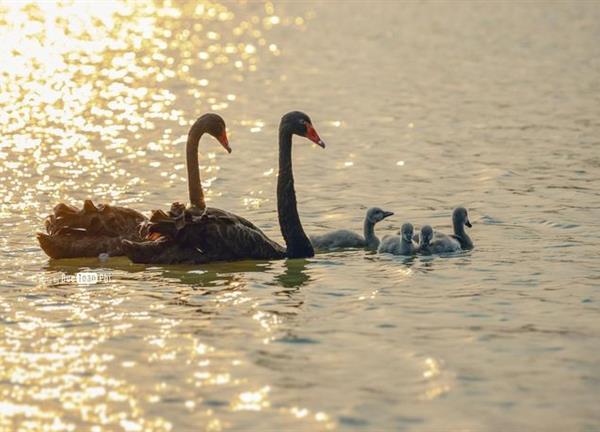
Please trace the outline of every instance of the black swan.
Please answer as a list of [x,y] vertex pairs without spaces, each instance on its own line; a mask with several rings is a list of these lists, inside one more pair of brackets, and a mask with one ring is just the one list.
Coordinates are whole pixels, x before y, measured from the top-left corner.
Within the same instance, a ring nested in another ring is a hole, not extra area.
[[[37,237],[41,247],[47,255],[54,259],[84,257],[97,257],[104,253],[110,256],[125,255],[122,240],[142,241],[146,238],[148,218],[133,209],[105,204],[96,205],[90,200],[86,200],[82,209],[61,203],[55,206],[53,213],[45,219],[46,234],[38,232]],[[214,136],[228,152],[231,152],[222,118],[215,114],[206,114],[198,119],[190,129],[189,136],[199,136],[205,131]],[[197,183],[190,182],[190,198],[193,203],[203,205],[204,201],[202,190]],[[188,176],[195,174],[193,169],[188,172]],[[197,171],[197,154],[190,157],[195,157]]]
[[406,223],[401,226],[400,235],[390,235],[384,237],[378,251],[380,253],[390,253],[396,255],[413,255],[417,252],[417,248],[413,242],[413,236],[414,230],[413,225],[409,223]]
[[453,212],[452,218],[454,234],[452,235],[448,235],[435,231],[433,239],[431,243],[431,248],[432,252],[437,253],[452,252],[460,250],[466,250],[473,249],[473,243],[472,241],[465,231],[465,226],[471,228],[472,226],[469,220],[467,210],[462,207],[458,207]]
[[364,237],[352,231],[344,229],[336,230],[322,235],[310,236],[311,243],[316,249],[325,250],[347,248],[364,248],[376,251],[380,243],[379,238],[375,235],[374,228],[377,223],[394,214],[393,212],[383,210],[376,207],[368,209],[365,218],[363,228]]
[[[314,250],[300,223],[297,207],[292,169],[292,135],[304,136],[324,148],[325,144],[320,138],[307,115],[300,112],[290,112],[282,117],[279,128],[279,172],[277,184],[277,203],[280,228],[288,248],[284,248],[268,238],[262,231],[246,219],[225,211],[205,206],[200,179],[198,164],[198,143],[205,130],[215,136],[219,136],[220,130],[207,128],[216,126],[205,117],[198,120],[202,127],[193,128],[188,137],[187,146],[187,165],[191,207],[186,209],[183,204],[174,203],[168,213],[157,211],[153,213],[147,228],[147,237],[145,241],[122,241],[125,253],[133,262],[170,264],[183,263],[202,263],[248,259],[306,258],[314,256]],[[224,130],[225,126],[221,119],[220,129]]]

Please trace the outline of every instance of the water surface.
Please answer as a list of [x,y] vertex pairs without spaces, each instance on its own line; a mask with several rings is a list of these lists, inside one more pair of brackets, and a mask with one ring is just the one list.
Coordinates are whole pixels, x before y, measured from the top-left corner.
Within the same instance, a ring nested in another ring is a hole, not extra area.
[[[474,430],[597,430],[600,426],[599,321],[600,107],[600,6],[592,1],[568,4],[462,3],[284,3],[115,3],[4,3],[0,8],[0,223],[0,333],[0,428],[83,430],[99,425],[108,430]],[[275,195],[278,118],[291,109],[305,110],[328,145],[326,151],[296,137],[294,164],[301,219],[308,234],[339,228],[360,229],[366,208],[376,205],[397,213],[377,227],[379,235],[396,232],[405,221],[449,230],[452,207],[464,204],[470,211],[475,250],[450,257],[397,258],[356,251],[319,254],[313,259],[170,267],[134,265],[124,258],[48,261],[33,236],[43,225],[43,217],[60,201],[80,205],[84,198],[126,205],[144,212],[186,200],[184,144],[188,126],[205,111],[218,111],[227,121],[233,153],[229,156],[209,137],[200,142],[202,173],[210,204],[246,216],[280,242]],[[65,279],[87,269],[110,275],[110,282],[84,287]]]

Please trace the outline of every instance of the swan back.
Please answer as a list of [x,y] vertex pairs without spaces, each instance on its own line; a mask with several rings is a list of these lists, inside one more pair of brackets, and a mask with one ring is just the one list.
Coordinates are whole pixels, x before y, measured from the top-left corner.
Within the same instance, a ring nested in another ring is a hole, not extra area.
[[312,235],[309,237],[312,244],[316,249],[325,250],[347,248],[356,248],[365,247],[366,243],[364,238],[358,234],[352,231],[344,229],[340,229],[321,235]]
[[350,248],[360,248],[365,247],[372,250],[377,250],[380,243],[379,239],[375,236],[374,229],[375,224],[392,215],[393,212],[383,210],[377,207],[372,207],[367,210],[364,222],[364,237],[352,231],[345,229],[336,230],[322,235],[313,235],[309,237],[314,248],[322,250]]
[[430,250],[434,253],[444,253],[453,252],[461,250],[461,247],[459,241],[453,237],[442,234],[440,235],[436,235],[430,245]]

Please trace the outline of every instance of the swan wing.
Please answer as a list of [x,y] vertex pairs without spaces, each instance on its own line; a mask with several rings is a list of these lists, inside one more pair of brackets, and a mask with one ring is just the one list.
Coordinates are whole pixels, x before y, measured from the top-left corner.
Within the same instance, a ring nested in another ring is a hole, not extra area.
[[207,219],[198,224],[189,225],[190,231],[198,231],[189,234],[185,241],[192,240],[197,247],[205,254],[219,260],[258,259],[272,259],[285,257],[285,248],[270,239],[257,227],[247,219],[222,210],[209,208],[206,213]]
[[270,239],[256,226],[244,218],[223,210],[208,207],[200,216],[187,210],[183,213],[170,212],[168,216],[165,212],[154,213],[147,229],[147,236],[145,242],[126,242],[126,254],[132,261],[140,263],[204,263],[216,261],[229,261],[245,259],[276,259],[285,257],[285,249]]
[[37,238],[40,246],[48,256],[55,259],[83,257],[96,257],[104,252],[112,256],[124,255],[120,241],[124,239],[141,240],[138,228],[147,219],[144,215],[132,209],[104,204],[95,205],[91,200],[86,200],[82,209],[62,203],[56,205],[53,212],[45,220],[46,233],[38,233]]

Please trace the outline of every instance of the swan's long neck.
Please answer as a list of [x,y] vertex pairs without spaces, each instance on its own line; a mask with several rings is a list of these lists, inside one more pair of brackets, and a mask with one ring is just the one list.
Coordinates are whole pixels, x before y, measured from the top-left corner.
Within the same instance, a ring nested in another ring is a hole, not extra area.
[[366,246],[371,249],[376,249],[379,245],[379,239],[375,235],[374,229],[375,225],[372,221],[370,221],[368,217],[366,217],[364,223],[363,229]]
[[466,232],[464,226],[464,222],[456,220],[457,221],[453,221],[454,232],[455,236],[459,240],[462,249],[472,249],[473,245],[472,241]]
[[287,256],[290,258],[302,258],[314,256],[314,250],[302,227],[297,209],[297,205],[292,168],[292,158],[291,154],[292,140],[292,133],[284,127],[280,127],[279,136],[279,168],[277,186],[277,201],[279,225],[287,247]]
[[186,158],[188,178],[189,197],[191,206],[202,210],[206,208],[205,200],[200,177],[199,167],[198,148],[200,139],[205,131],[205,127],[204,122],[199,118],[190,129],[186,146]]

